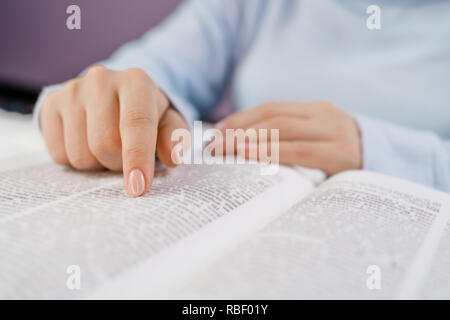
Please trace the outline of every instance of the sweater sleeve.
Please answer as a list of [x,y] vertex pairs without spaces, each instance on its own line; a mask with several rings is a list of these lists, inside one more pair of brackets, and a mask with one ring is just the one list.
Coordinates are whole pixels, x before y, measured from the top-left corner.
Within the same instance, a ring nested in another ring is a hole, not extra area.
[[434,133],[426,131],[413,130],[402,126],[359,115],[356,118],[361,129],[364,163],[364,169],[394,176],[412,181],[438,189],[446,192],[450,192],[450,141],[442,139]]

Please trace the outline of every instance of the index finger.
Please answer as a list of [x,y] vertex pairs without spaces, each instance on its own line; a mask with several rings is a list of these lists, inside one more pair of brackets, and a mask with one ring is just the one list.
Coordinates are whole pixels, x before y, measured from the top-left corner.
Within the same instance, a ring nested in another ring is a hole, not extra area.
[[306,119],[310,118],[310,108],[307,107],[311,104],[306,103],[290,102],[271,102],[251,108],[236,112],[227,117],[218,123],[217,123],[215,127],[220,130],[227,129],[247,128],[255,124],[271,118],[279,116],[294,117]]
[[120,132],[122,147],[123,170],[125,181],[125,187],[129,195],[133,197],[141,196],[149,190],[154,176],[155,156],[158,120],[158,111],[156,105],[156,98],[150,87],[143,85],[138,85],[128,86],[120,86],[118,94],[120,109]]

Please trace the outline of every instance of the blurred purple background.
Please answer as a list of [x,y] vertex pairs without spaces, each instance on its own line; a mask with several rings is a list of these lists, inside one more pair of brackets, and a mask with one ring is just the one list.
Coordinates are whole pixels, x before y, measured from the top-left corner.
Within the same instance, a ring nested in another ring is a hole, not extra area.
[[[182,0],[0,0],[0,107],[7,110],[28,113],[32,111],[37,94],[44,85],[62,82],[77,75],[87,66],[95,62],[106,58],[125,42],[135,39],[160,22],[177,7]],[[81,30],[70,30],[66,29],[67,7],[73,3],[81,8]],[[232,103],[229,95],[225,94],[219,106],[206,119],[210,121],[217,121],[233,111]]]
[[[0,0],[0,83],[36,91],[46,84],[60,82],[76,75],[89,64],[107,57],[124,42],[137,38],[147,30],[161,21],[166,16],[179,4],[180,0],[4,0]],[[66,8],[71,4],[79,5],[81,9],[81,30],[67,30],[66,25]]]

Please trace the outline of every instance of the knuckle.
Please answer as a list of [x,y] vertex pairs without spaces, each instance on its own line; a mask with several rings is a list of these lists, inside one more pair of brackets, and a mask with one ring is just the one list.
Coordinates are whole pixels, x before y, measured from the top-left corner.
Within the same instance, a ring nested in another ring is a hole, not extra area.
[[79,90],[79,86],[80,84],[78,79],[71,79],[65,83],[60,93],[62,96],[62,100],[63,102],[60,107],[63,108],[68,108],[72,106],[78,104],[76,103]]
[[336,108],[333,103],[327,100],[322,100],[317,103],[321,106],[321,107],[323,111],[328,112],[332,112],[336,111]]
[[126,111],[123,117],[121,124],[122,128],[139,127],[148,127],[154,125],[154,120],[152,116],[151,116],[149,112],[130,110],[131,111]]
[[82,152],[78,150],[76,151],[72,151],[70,155],[69,154],[69,159],[71,166],[78,170],[88,170],[94,167],[95,167],[95,161],[89,157],[83,152]]
[[267,104],[262,105],[260,109],[261,112],[263,117],[268,118],[272,118],[276,116],[275,107],[274,109],[274,104],[270,103],[265,103]]
[[56,94],[58,92],[50,92],[45,98],[42,104],[42,114],[46,112],[51,109],[55,109],[57,107]]
[[50,150],[50,152],[49,152],[54,162],[58,164],[63,165],[68,164],[68,160],[64,151],[65,150],[61,150],[57,149],[59,150]]
[[110,133],[94,136],[90,144],[91,150],[94,155],[98,158],[109,158],[114,156],[120,154],[121,148],[121,143],[120,138],[118,135]]
[[105,66],[97,65],[90,68],[86,74],[85,85],[83,89],[89,91],[89,96],[90,100],[99,100],[100,93],[104,94],[104,89],[107,84],[107,78],[108,70]]
[[78,91],[79,87],[79,79],[71,79],[67,81],[66,81],[63,86],[63,90],[66,92],[70,92],[75,93]]
[[145,158],[148,154],[148,152],[149,148],[145,148],[147,147],[141,145],[137,146],[132,146],[125,149],[124,153],[128,161],[132,162]]
[[123,73],[126,78],[130,78],[140,83],[145,82],[143,83],[148,83],[153,84],[153,81],[143,69],[139,68],[130,68],[123,71]]
[[108,70],[105,66],[99,65],[95,65],[88,69],[87,74],[86,72],[86,77],[91,78],[103,78],[107,72]]

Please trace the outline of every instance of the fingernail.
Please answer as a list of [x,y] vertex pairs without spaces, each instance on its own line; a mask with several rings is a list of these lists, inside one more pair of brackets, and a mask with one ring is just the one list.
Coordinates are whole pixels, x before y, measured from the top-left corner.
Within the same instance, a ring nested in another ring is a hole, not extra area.
[[145,189],[145,179],[143,174],[141,170],[137,169],[132,170],[129,175],[128,186],[128,192],[130,196],[136,197],[140,196],[144,193]]

